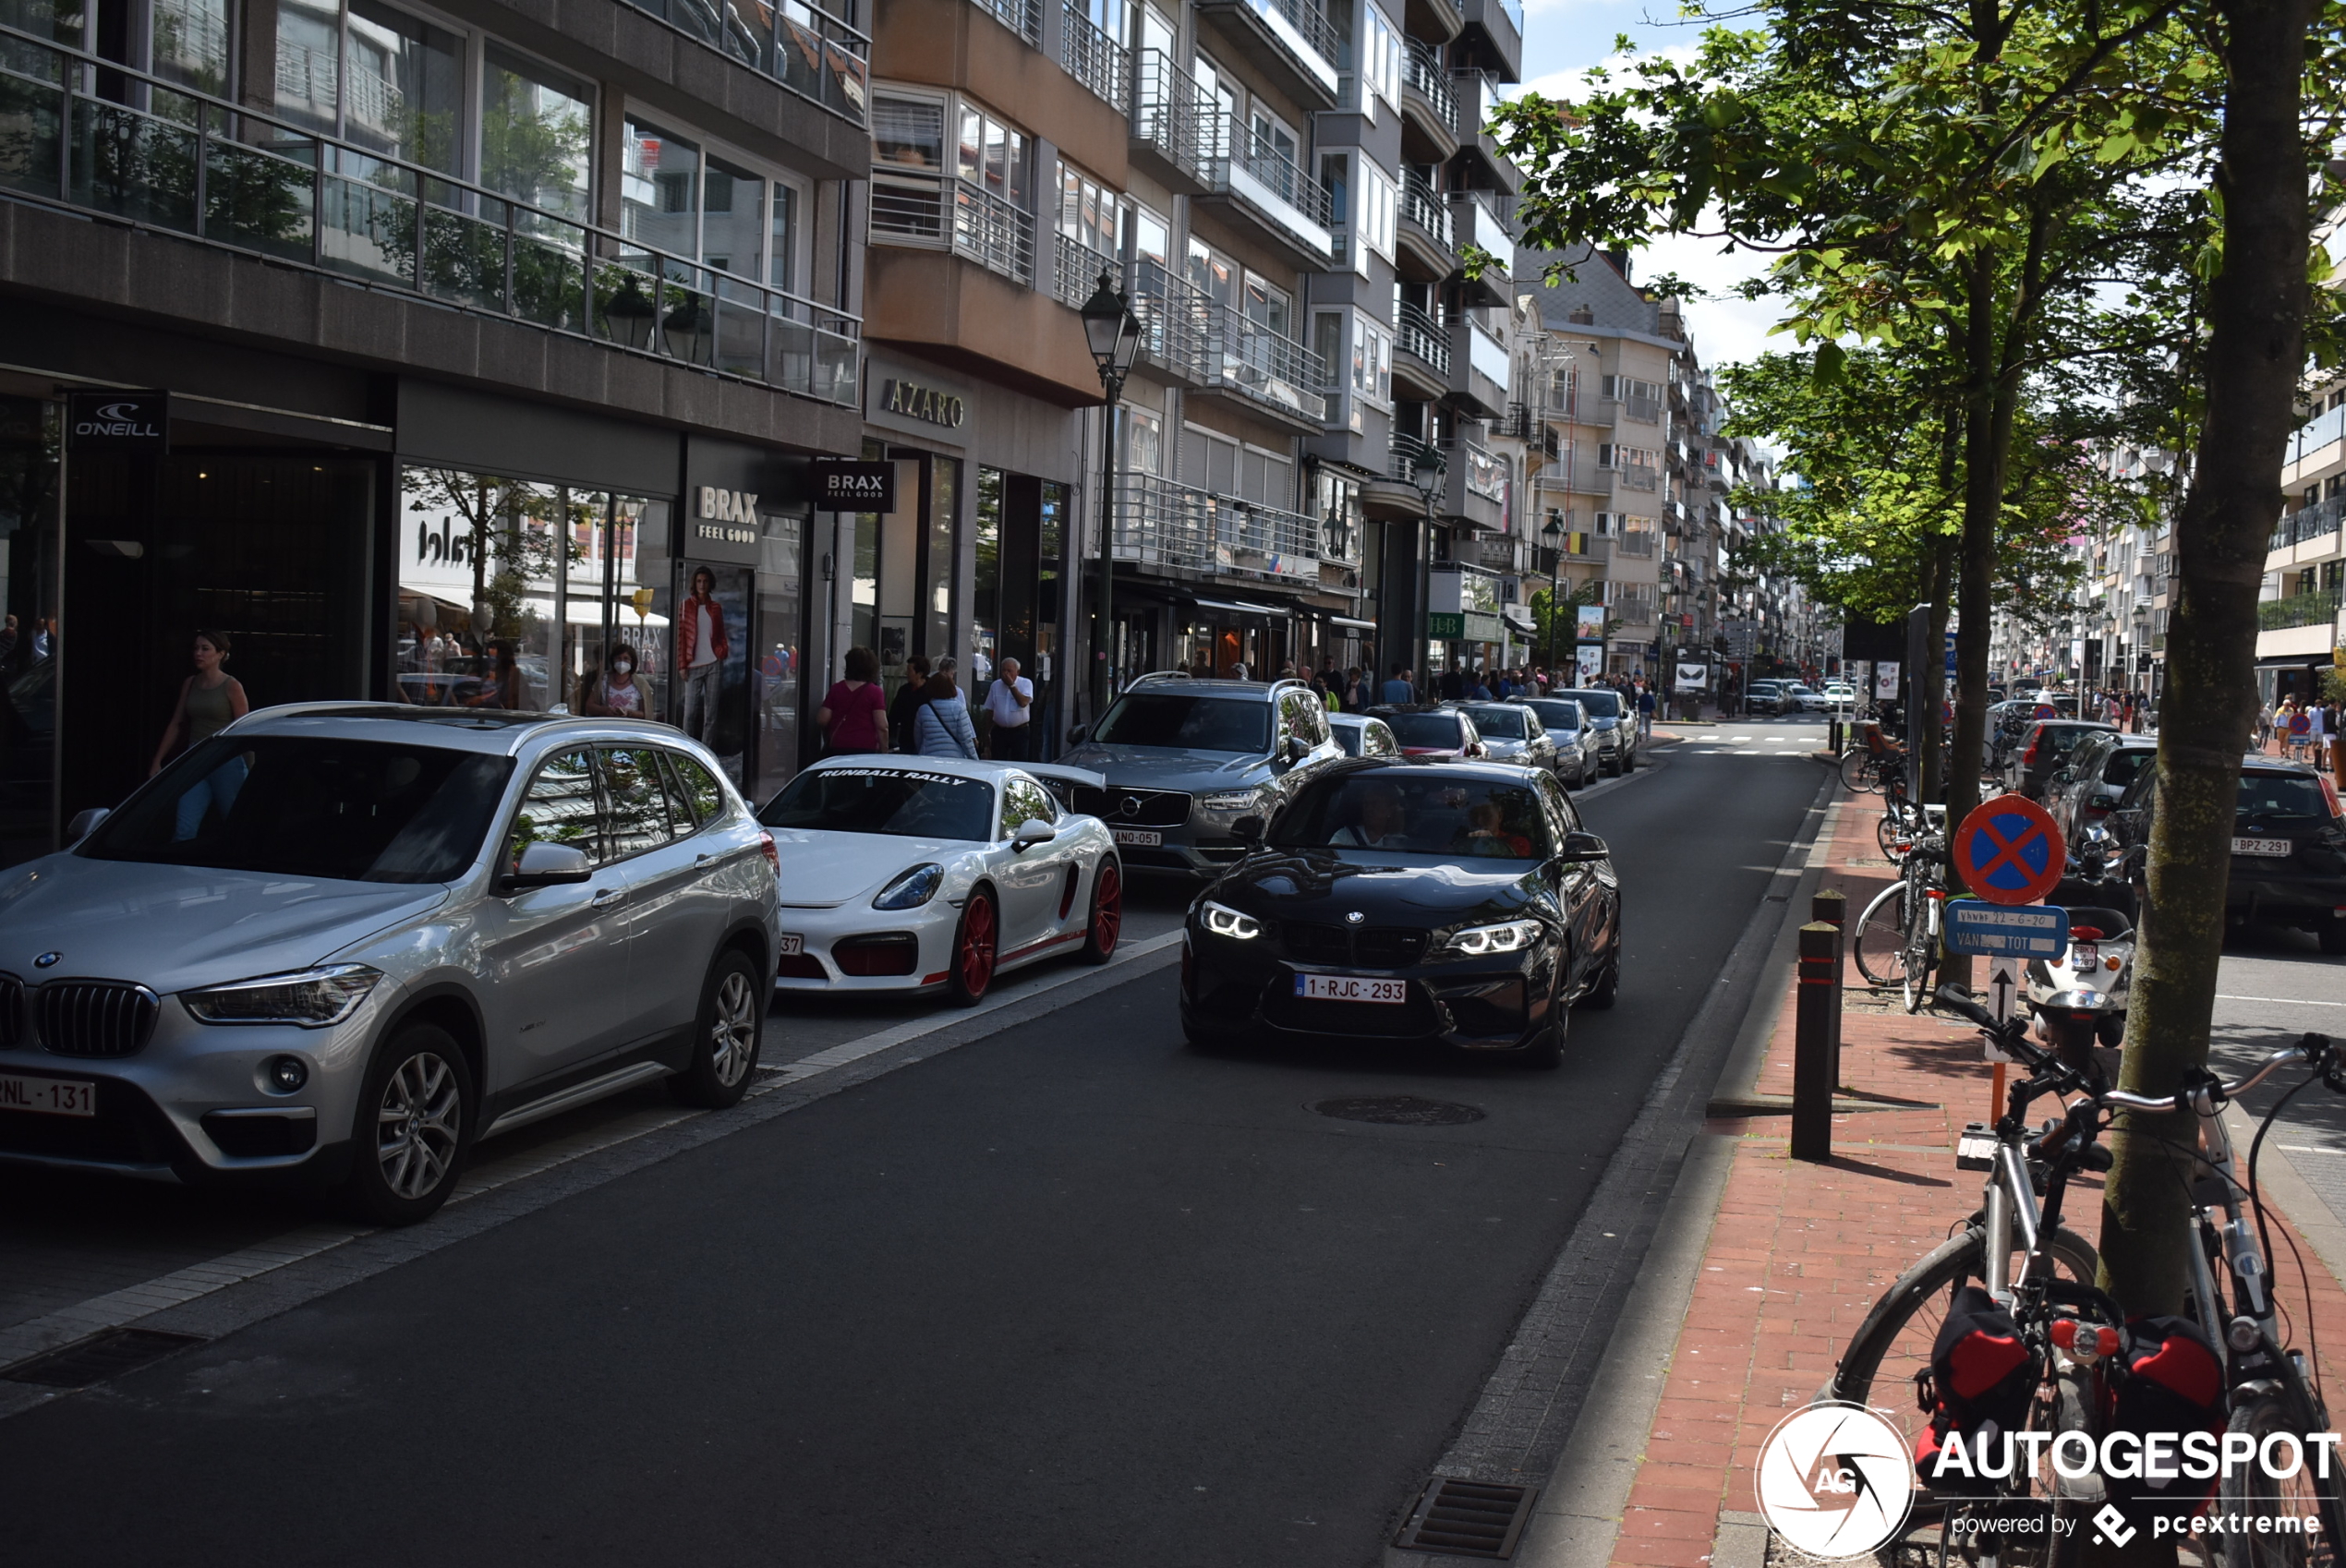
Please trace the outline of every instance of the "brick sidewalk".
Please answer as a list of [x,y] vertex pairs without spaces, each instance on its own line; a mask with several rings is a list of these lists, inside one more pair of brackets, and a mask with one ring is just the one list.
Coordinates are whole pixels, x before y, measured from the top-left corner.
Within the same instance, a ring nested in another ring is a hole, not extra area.
[[[1703,1135],[1735,1140],[1732,1165],[1612,1556],[1616,1568],[1700,1568],[1711,1560],[1723,1513],[1753,1513],[1752,1470],[1760,1442],[1785,1413],[1810,1401],[1880,1290],[1978,1207],[1982,1176],[1953,1168],[1954,1138],[1965,1121],[1989,1119],[1989,1073],[1975,1030],[1875,1001],[1851,965],[1844,1002],[1843,1087],[1938,1107],[1857,1112],[1833,1117],[1834,1159],[1821,1165],[1789,1159],[1787,1116],[1711,1120]],[[1889,877],[1873,839],[1877,812],[1862,798],[1844,803],[1821,886],[1845,892],[1852,919]],[[2313,1285],[2324,1372],[2346,1376],[2346,1293],[2301,1240]],[[1791,1093],[1795,1003],[1788,986],[1758,1087],[1765,1093]],[[2095,1188],[2074,1184],[2065,1222],[2091,1240],[2099,1229]],[[2275,1235],[2284,1305],[2303,1310],[2287,1246]]]

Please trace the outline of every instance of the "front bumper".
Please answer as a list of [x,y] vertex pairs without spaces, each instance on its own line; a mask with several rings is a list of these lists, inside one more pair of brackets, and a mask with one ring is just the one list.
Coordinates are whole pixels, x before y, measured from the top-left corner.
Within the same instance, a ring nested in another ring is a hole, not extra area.
[[1167,872],[1212,878],[1245,856],[1249,848],[1224,829],[1206,826],[1194,819],[1180,826],[1130,828],[1108,823],[1121,862],[1128,872]]
[[[101,1171],[143,1178],[196,1183],[309,1176],[334,1180],[346,1166],[348,1142],[371,1039],[395,1000],[386,981],[349,1021],[331,1029],[308,1030],[284,1025],[204,1025],[190,1017],[174,995],[163,997],[154,1031],[143,1047],[127,1057],[88,1057],[54,1054],[28,1042],[0,1051],[0,1073],[37,1080],[61,1080],[93,1083],[96,1116],[82,1117],[0,1107],[0,1164]],[[280,1055],[298,1057],[309,1069],[303,1089],[284,1095],[265,1087],[264,1065]]]
[[2330,923],[2346,907],[2346,880],[2329,876],[2258,874],[2243,868],[2243,857],[2234,856],[2227,890],[2227,915],[2249,924],[2270,924],[2316,929]]
[[[801,954],[778,959],[776,987],[783,991],[843,994],[915,992],[942,987],[947,982],[961,908],[940,896],[916,910],[889,911],[872,908],[867,899],[831,908],[783,908],[779,911],[780,933],[801,937]],[[897,972],[851,972],[851,967],[897,969]]]
[[[1323,965],[1290,959],[1270,948],[1268,937],[1241,942],[1191,929],[1185,933],[1180,992],[1183,1013],[1195,1023],[1256,1037],[1380,1039],[1482,1052],[1519,1050],[1534,1044],[1550,1025],[1551,999],[1560,991],[1549,950],[1380,969]],[[1308,973],[1362,975],[1407,983],[1409,996],[1400,1004],[1313,1000],[1296,995],[1296,977]]]

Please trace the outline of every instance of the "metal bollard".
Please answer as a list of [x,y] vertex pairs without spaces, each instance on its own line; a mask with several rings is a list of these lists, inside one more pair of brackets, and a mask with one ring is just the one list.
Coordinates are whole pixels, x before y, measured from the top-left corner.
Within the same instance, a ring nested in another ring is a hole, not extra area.
[[1841,755],[1844,750],[1846,736],[1844,722],[1837,717],[1829,721],[1829,750],[1835,756]]
[[1834,949],[1833,1004],[1832,1010],[1832,1082],[1836,1089],[1841,1082],[1841,1062],[1843,1007],[1846,958],[1850,946],[1848,927],[1848,901],[1845,894],[1837,889],[1820,889],[1812,896],[1811,921],[1833,926],[1837,934]]
[[1832,1099],[1836,1078],[1833,1048],[1834,1017],[1840,997],[1834,976],[1839,961],[1839,930],[1831,924],[1813,923],[1799,928],[1794,1088],[1790,1153],[1796,1159],[1823,1163],[1831,1158]]

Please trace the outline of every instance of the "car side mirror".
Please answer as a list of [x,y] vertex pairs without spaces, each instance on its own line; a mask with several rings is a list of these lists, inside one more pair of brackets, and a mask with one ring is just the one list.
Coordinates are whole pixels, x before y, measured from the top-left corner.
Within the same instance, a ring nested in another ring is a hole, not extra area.
[[1058,830],[1055,825],[1042,820],[1031,818],[1020,825],[1012,837],[1011,843],[1014,853],[1020,853],[1036,845],[1052,841],[1058,837]]
[[1306,737],[1300,735],[1289,735],[1287,743],[1287,755],[1289,763],[1300,763],[1312,755],[1312,744]]
[[68,846],[81,841],[112,814],[109,808],[93,807],[85,809],[73,816],[67,826],[65,836]]
[[525,846],[513,872],[501,879],[500,887],[505,891],[520,891],[542,887],[580,884],[590,880],[594,870],[585,852],[574,846],[538,840]]
[[1069,731],[1068,739],[1070,744],[1079,743],[1085,740],[1088,733],[1088,725],[1077,725]]
[[1232,825],[1232,833],[1235,838],[1251,847],[1259,846],[1265,836],[1266,826],[1264,819],[1259,815],[1250,814],[1238,817]]
[[1558,858],[1565,862],[1583,863],[1609,859],[1609,847],[1604,839],[1597,835],[1584,831],[1575,831],[1566,834]]

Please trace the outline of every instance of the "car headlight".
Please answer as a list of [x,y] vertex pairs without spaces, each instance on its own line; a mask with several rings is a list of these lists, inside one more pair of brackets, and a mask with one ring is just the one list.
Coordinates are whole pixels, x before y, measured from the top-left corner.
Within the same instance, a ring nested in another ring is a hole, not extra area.
[[1203,923],[1209,933],[1240,940],[1251,940],[1262,935],[1262,925],[1253,916],[1208,899],[1203,908]]
[[926,862],[908,869],[890,881],[873,899],[873,908],[888,911],[901,911],[921,907],[932,899],[942,885],[944,868],[937,862]]
[[330,965],[300,972],[268,976],[183,993],[180,998],[187,1011],[200,1021],[213,1024],[291,1024],[305,1028],[322,1028],[341,1023],[355,1013],[382,977],[381,971],[362,964]]
[[1201,810],[1216,814],[1243,814],[1256,809],[1259,802],[1258,790],[1251,790],[1205,793],[1197,798]]
[[1537,921],[1524,920],[1465,928],[1453,935],[1446,946],[1451,950],[1473,956],[1516,952],[1531,946],[1539,937],[1541,927]]

